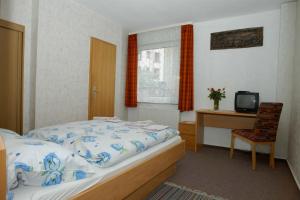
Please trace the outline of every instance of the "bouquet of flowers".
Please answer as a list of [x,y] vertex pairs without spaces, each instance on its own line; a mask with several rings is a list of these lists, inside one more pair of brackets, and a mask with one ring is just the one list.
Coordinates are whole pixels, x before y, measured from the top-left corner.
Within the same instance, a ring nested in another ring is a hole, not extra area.
[[219,108],[219,100],[220,102],[222,98],[226,98],[225,92],[225,88],[220,89],[208,88],[208,90],[210,93],[208,97],[212,100],[214,101],[214,110],[218,110]]

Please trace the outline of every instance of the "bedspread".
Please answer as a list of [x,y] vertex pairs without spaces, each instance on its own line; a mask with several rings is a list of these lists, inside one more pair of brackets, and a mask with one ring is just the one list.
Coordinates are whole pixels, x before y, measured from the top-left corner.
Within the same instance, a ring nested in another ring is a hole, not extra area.
[[[54,142],[63,146],[86,159],[89,162],[99,167],[109,167],[146,150],[179,134],[177,130],[164,126],[154,126],[153,122],[144,123],[133,123],[117,120],[119,121],[103,120],[99,119],[97,120],[83,121],[70,123],[38,129],[31,131],[26,136]],[[159,129],[151,129],[151,127],[159,127]]]

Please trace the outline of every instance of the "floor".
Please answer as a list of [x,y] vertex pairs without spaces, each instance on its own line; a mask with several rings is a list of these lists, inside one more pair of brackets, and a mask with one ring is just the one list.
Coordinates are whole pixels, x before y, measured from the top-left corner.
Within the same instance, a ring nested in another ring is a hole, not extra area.
[[185,157],[178,163],[176,174],[168,180],[174,183],[202,191],[212,195],[220,196],[230,200],[300,200],[300,192],[298,189],[286,162],[283,160],[276,160],[276,168],[274,169],[269,168],[268,163],[268,155],[257,154],[257,168],[255,172],[251,168],[251,156],[249,152],[235,151],[234,157],[231,161],[229,158],[229,149],[206,146],[196,153],[192,152],[187,152]]

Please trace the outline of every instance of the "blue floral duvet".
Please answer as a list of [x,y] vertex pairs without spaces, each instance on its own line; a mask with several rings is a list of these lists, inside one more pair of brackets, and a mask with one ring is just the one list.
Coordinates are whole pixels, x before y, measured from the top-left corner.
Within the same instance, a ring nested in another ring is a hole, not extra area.
[[24,138],[19,136],[14,138],[5,138],[5,144],[7,148],[7,184],[10,189],[14,189],[20,186],[18,185],[33,186],[50,186],[83,179],[92,176],[94,173],[94,168],[85,161],[84,159],[70,151],[54,143],[33,139]]
[[144,126],[136,126],[128,122],[120,121],[115,122],[107,120],[93,120],[87,121],[76,122],[55,126],[38,129],[29,132],[27,136],[49,141],[59,144],[65,147],[84,158],[89,162],[99,167],[109,167],[148,149],[173,137],[178,135],[178,130],[167,127],[163,128],[160,130],[155,130],[147,129],[146,125]]

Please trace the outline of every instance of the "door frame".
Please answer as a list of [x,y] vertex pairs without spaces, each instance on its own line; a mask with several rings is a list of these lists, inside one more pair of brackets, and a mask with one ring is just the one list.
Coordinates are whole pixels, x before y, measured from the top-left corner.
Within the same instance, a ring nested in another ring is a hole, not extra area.
[[19,32],[18,33],[19,44],[21,47],[18,53],[19,54],[21,55],[21,58],[18,63],[18,73],[19,71],[18,78],[18,91],[19,89],[18,96],[18,108],[17,119],[18,123],[17,128],[18,130],[16,131],[20,134],[23,134],[23,102],[24,82],[24,40],[25,26],[21,25],[11,22],[1,19],[0,20],[0,27],[7,29],[8,29]]
[[[91,96],[93,95],[92,90],[92,68],[93,52],[93,41],[96,40],[100,41],[107,44],[115,46],[117,51],[117,47],[116,45],[103,40],[99,39],[95,37],[91,37],[90,40],[90,56],[89,73],[89,84],[88,101],[88,120],[92,120],[93,116],[92,115],[92,110],[91,106],[92,106],[91,102],[93,97]],[[115,75],[116,77],[116,74]]]

